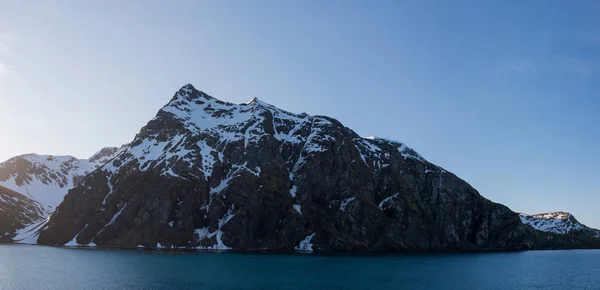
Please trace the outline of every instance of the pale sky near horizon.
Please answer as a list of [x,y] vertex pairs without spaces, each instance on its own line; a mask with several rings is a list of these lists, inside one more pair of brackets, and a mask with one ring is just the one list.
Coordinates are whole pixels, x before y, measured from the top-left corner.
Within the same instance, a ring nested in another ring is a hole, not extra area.
[[581,222],[600,228],[600,169],[600,128],[600,1],[341,1],[260,0],[252,1],[133,1],[0,0],[0,161],[24,153],[72,155],[84,159],[105,146],[116,146],[128,142],[186,82],[221,100],[237,103],[248,101],[253,96],[287,110],[332,116],[363,136],[373,135],[403,141],[428,159],[465,179],[487,198],[505,204],[515,211],[531,213],[563,210],[572,212]]

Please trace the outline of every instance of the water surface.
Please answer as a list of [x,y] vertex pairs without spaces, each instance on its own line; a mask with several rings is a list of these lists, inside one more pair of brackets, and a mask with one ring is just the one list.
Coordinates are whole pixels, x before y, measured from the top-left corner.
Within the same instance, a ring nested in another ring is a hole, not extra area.
[[600,250],[536,251],[509,253],[414,255],[366,256],[269,255],[263,254],[202,253],[175,253],[128,250],[91,250],[15,245],[0,245],[0,289],[38,289],[49,290],[82,289],[96,290],[105,289],[150,289],[154,290],[183,289],[412,289],[600,289]]

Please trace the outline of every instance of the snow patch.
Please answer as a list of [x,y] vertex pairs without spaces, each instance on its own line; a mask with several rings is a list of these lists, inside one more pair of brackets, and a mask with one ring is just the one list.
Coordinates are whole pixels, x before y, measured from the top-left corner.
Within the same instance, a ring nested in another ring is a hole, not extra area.
[[295,198],[296,196],[297,191],[297,187],[295,184],[290,190],[290,195]]
[[398,197],[399,193],[397,193],[393,195],[385,198],[379,203],[379,208],[384,209],[384,210],[390,207],[392,205],[388,205],[385,209],[384,207],[387,203],[391,203],[391,202],[394,198]]
[[77,241],[76,241],[80,233],[87,228],[88,224],[86,224],[80,232],[79,232],[74,236],[72,240],[71,240],[65,244],[64,245],[64,246],[69,247],[73,247],[82,246],[82,244],[78,244]]
[[301,210],[301,206],[298,204],[294,204],[293,206],[296,211],[300,214],[302,214]]
[[398,150],[404,158],[405,159],[410,158],[423,162],[426,160],[419,154],[411,148],[410,148],[404,144],[401,144],[399,148],[398,146]]
[[230,221],[235,215],[232,208],[225,214],[225,216],[219,220],[218,224],[218,228],[215,232],[210,232],[208,228],[204,227],[205,228],[196,229],[194,234],[198,235],[198,239],[200,242],[205,239],[215,237],[216,235],[216,244],[207,247],[201,246],[196,247],[196,249],[209,250],[230,250],[232,249],[223,243],[222,238],[223,233],[221,228]]
[[347,198],[343,200],[342,201],[340,207],[340,211],[345,212],[345,210],[348,204],[356,199],[355,197],[349,197],[351,198]]
[[50,216],[47,216],[46,218],[39,220],[28,225],[23,228],[17,230],[15,236],[12,240],[16,243],[25,244],[36,244],[40,233],[50,219]]
[[128,203],[127,203],[121,207],[117,213],[116,213],[112,216],[110,221],[106,224],[103,227],[96,235],[97,236],[101,234],[106,228],[107,227],[113,224],[119,216],[120,216],[123,211],[128,205]]
[[301,241],[297,247],[295,247],[295,250],[299,252],[313,252],[313,245],[311,242],[312,239],[315,235],[315,233],[313,233],[305,238],[305,239]]

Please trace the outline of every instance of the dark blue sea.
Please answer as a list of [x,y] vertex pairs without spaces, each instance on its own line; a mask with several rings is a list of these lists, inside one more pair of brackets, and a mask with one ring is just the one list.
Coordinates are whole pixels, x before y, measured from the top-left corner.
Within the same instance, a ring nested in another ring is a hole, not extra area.
[[224,253],[187,253],[155,252],[139,250],[92,250],[14,245],[0,245],[0,289],[42,289],[47,290],[84,289],[92,290],[109,289],[153,289],[157,290],[180,289],[367,289],[600,289],[600,250],[536,251],[505,253],[451,254],[416,254],[361,256],[280,255]]

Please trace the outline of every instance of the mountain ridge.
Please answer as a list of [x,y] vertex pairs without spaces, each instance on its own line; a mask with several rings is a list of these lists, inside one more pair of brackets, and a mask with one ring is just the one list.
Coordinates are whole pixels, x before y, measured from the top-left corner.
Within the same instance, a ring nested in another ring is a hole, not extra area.
[[466,182],[440,167],[430,163],[415,151],[402,143],[381,138],[363,138],[333,118],[292,113],[255,99],[245,104],[235,104],[221,101],[195,89],[192,85],[184,85],[171,99],[138,133],[127,150],[85,177],[79,185],[71,189],[41,232],[38,242],[49,245],[96,245],[100,247],[214,249],[289,251],[316,250],[322,251],[419,250],[512,250],[555,247],[594,246],[595,242],[581,237],[553,235],[537,231],[521,222],[519,215],[502,205],[487,200]]
[[68,155],[43,155],[32,153],[16,156],[0,163],[0,185],[22,194],[41,203],[50,209],[55,208],[62,200],[67,191],[78,183],[83,177],[114,157],[127,148],[127,144],[120,147],[107,147],[102,149],[91,157],[87,159],[81,159]]

